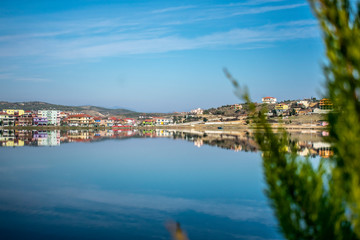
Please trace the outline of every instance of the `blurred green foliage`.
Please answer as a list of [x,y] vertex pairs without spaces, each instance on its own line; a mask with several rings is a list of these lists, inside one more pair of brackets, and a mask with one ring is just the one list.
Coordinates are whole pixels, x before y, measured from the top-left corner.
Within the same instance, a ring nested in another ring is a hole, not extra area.
[[296,155],[296,146],[289,141],[285,129],[275,134],[264,114],[266,108],[259,114],[251,100],[246,87],[241,86],[225,69],[225,73],[236,89],[235,94],[248,103],[253,114],[252,118],[257,120],[252,122],[256,127],[255,137],[262,151],[264,173],[267,184],[266,192],[278,220],[279,227],[285,238],[292,239],[360,239],[360,112],[360,104],[359,100],[360,90],[360,2],[345,0],[308,0],[320,23],[326,48],[327,60],[324,67],[324,71],[326,78],[326,91],[325,96],[333,102],[334,108],[328,115],[330,137],[324,139],[333,145],[334,156],[329,159],[321,159],[319,165],[312,164],[309,158],[300,157]]

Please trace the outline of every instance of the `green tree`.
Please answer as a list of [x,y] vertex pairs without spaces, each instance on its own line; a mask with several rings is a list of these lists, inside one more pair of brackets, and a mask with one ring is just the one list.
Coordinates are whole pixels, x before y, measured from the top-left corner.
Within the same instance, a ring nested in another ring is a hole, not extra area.
[[267,111],[264,107],[259,117],[249,96],[247,88],[242,86],[225,70],[225,74],[232,82],[235,88],[235,93],[249,104],[253,117],[258,118],[254,123],[257,129],[255,137],[263,153],[263,167],[267,187],[265,191],[275,212],[281,232],[288,239],[360,239],[360,117],[360,104],[359,100],[360,90],[360,2],[356,6],[356,11],[352,7],[352,3],[348,0],[309,0],[310,4],[320,23],[326,48],[327,61],[324,70],[326,78],[326,92],[325,96],[333,102],[334,108],[328,115],[330,137],[324,139],[333,145],[334,155],[331,159],[321,159],[319,166],[315,167],[308,158],[299,157],[296,153],[296,146],[289,141],[286,131],[282,130],[276,135],[263,114]]

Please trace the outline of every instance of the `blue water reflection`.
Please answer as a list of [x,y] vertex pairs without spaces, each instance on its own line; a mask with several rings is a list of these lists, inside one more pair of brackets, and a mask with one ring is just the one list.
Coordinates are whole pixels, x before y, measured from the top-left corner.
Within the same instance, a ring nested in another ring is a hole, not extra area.
[[88,143],[81,143],[62,144],[57,147],[44,147],[0,148],[0,230],[3,239],[171,239],[165,227],[166,222],[171,220],[180,222],[190,239],[282,239],[277,232],[275,219],[263,193],[264,185],[262,179],[261,161],[259,153],[237,152],[205,145],[200,148],[195,147],[193,142],[163,138],[129,138],[124,140],[112,139]]

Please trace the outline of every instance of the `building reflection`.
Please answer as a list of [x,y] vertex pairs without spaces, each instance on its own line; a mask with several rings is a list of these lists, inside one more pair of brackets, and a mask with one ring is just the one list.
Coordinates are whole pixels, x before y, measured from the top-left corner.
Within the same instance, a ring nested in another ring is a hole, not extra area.
[[[140,130],[136,129],[102,130],[74,130],[62,131],[58,130],[48,131],[26,130],[16,130],[4,129],[0,131],[0,146],[5,147],[40,146],[58,146],[65,143],[102,141],[109,139],[142,138],[165,138],[180,139],[193,142],[195,146],[200,148],[204,145],[214,146],[235,151],[255,152],[259,151],[259,148],[250,132],[246,131],[233,132],[215,131],[205,131],[203,132],[190,130],[186,131],[159,129],[148,129]],[[324,158],[330,157],[334,154],[331,145],[321,141],[323,132],[309,134],[303,133],[294,133],[290,134],[290,141],[296,145],[298,154],[304,156],[320,156]]]

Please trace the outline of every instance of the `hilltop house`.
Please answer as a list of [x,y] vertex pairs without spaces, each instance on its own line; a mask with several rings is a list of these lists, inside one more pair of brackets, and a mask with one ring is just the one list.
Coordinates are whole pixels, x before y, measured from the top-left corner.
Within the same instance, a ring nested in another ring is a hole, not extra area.
[[275,104],[277,101],[277,99],[273,97],[264,97],[263,99],[262,97],[262,102],[268,104]]
[[241,110],[242,109],[242,105],[240,104],[234,104],[233,107],[234,105],[234,110]]
[[196,108],[198,109],[194,109],[190,111],[192,115],[193,114],[197,114],[195,115],[199,114],[203,114],[203,110],[200,108]]

